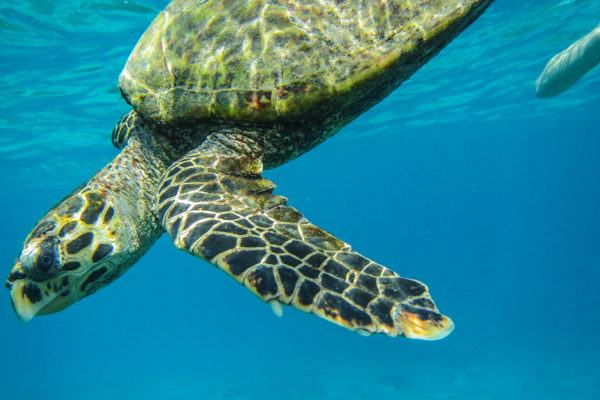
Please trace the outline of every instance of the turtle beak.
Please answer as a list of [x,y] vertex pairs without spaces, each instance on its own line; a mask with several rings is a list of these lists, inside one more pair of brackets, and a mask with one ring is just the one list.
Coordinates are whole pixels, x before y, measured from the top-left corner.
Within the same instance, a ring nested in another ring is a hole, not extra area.
[[31,279],[27,276],[21,262],[17,261],[6,282],[6,286],[10,291],[11,300],[13,308],[18,317],[24,322],[28,322],[35,316],[51,314],[62,310],[71,305],[79,300],[78,293],[67,286],[71,278],[65,275],[49,279],[43,282],[39,282]]
[[399,326],[405,337],[413,339],[428,340],[439,340],[444,338],[450,334],[454,329],[454,324],[450,318],[433,310],[405,305],[403,305],[398,309],[394,310],[394,315],[396,322]]
[[54,300],[55,295],[46,296],[42,293],[42,289],[37,282],[31,282],[26,279],[21,279],[14,282],[10,288],[10,292],[13,308],[18,316],[23,322],[27,322],[39,313],[43,308]]
[[6,286],[10,291],[13,308],[20,319],[25,322],[29,321],[36,315],[46,306],[54,300],[57,294],[50,293],[43,288],[41,283],[30,280],[25,273],[21,262],[17,261],[11,272],[6,282]]

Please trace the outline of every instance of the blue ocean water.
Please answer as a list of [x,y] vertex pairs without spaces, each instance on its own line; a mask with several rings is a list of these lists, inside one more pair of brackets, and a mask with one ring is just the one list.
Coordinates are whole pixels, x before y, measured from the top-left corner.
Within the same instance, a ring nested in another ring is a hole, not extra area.
[[[398,90],[319,148],[266,175],[279,185],[277,190],[314,222],[352,244],[355,249],[406,276],[427,282],[441,310],[455,320],[456,330],[443,341],[425,342],[379,336],[363,337],[288,307],[280,320],[263,303],[216,268],[176,250],[165,236],[125,277],[61,313],[20,323],[6,300],[0,310],[0,397],[7,399],[242,399],[572,399],[600,399],[600,321],[600,244],[600,69],[593,71],[568,92],[553,100],[536,99],[533,84],[548,59],[600,23],[600,3],[596,0],[498,0],[488,12]],[[115,81],[132,47],[166,0],[3,0],[0,4],[0,264],[7,275],[25,237],[42,213],[117,155],[108,138],[114,124],[127,107],[119,95]]]

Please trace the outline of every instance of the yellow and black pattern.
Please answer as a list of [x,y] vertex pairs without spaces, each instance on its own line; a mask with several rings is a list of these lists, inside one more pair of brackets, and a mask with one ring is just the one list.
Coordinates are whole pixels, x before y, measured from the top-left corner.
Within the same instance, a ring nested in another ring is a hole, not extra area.
[[24,249],[17,261],[6,282],[7,288],[16,291],[13,300],[17,309],[21,310],[21,317],[26,320],[36,314],[54,312],[63,308],[75,301],[93,293],[101,287],[109,283],[125,271],[112,257],[115,252],[119,252],[125,244],[117,238],[120,224],[120,217],[102,191],[85,186],[72,194],[43,218],[25,241]]
[[115,126],[112,132],[112,138],[111,136],[112,143],[116,148],[122,150],[127,144],[130,137],[135,134],[138,134],[141,127],[138,114],[134,112],[130,111],[123,115],[119,121]]
[[275,184],[261,177],[262,165],[259,159],[201,150],[193,151],[170,167],[160,185],[157,206],[158,217],[177,247],[199,256],[221,268],[265,301],[286,304],[317,315],[347,328],[368,334],[380,332],[393,336],[405,336],[426,339],[435,339],[443,337],[452,330],[452,321],[439,313],[430,296],[427,287],[418,281],[407,279],[351,250],[350,246],[309,222],[295,209],[286,205],[286,198],[272,194]]
[[28,236],[6,282],[6,286],[11,292],[12,302],[17,313],[22,320],[29,320],[35,316],[59,311],[105,286],[121,275],[138,260],[165,230],[156,222],[153,206],[160,176],[164,173],[170,160],[162,151],[163,147],[156,143],[155,136],[143,132],[133,112],[122,119],[119,126],[124,128],[130,123],[126,146],[116,159],[101,170],[84,185],[76,190],[47,212]]

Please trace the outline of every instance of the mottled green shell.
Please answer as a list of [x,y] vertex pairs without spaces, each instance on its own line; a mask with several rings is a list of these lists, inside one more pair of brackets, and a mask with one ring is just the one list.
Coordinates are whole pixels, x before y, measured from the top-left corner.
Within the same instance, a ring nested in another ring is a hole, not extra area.
[[356,115],[388,94],[461,31],[482,12],[491,0],[228,0],[174,0],[154,21],[142,37],[130,57],[120,77],[120,87],[127,101],[145,118],[163,124],[187,123],[209,119],[248,122],[303,120],[320,109],[349,116]]

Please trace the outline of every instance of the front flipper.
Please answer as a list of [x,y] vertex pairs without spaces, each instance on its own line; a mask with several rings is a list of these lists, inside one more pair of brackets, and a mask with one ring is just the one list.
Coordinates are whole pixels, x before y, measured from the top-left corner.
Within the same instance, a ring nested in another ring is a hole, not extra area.
[[427,287],[418,281],[402,278],[392,271],[352,251],[350,246],[309,222],[295,209],[286,205],[287,199],[271,194],[275,186],[272,182],[261,177],[262,163],[258,159],[199,150],[195,150],[170,167],[160,185],[158,197],[158,216],[163,226],[169,233],[176,246],[204,259],[224,270],[262,299],[271,303],[277,312],[280,302],[317,315],[349,329],[365,334],[381,332],[389,335],[432,340],[443,338],[453,330],[452,321],[439,313],[430,296]]

